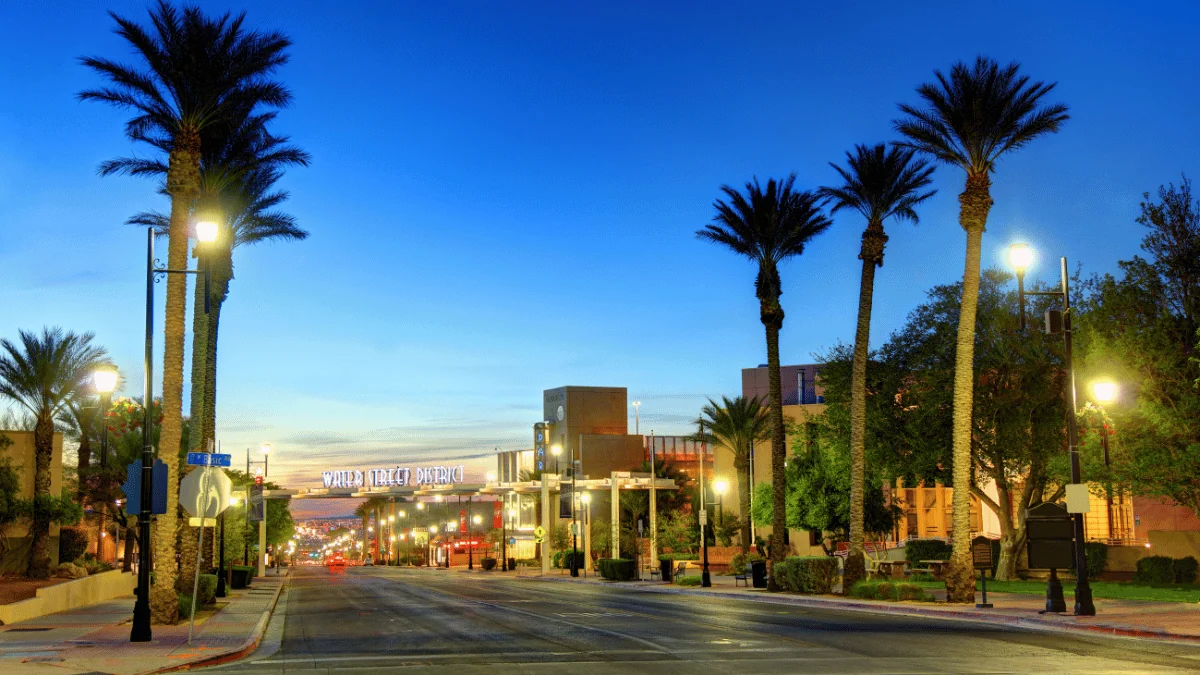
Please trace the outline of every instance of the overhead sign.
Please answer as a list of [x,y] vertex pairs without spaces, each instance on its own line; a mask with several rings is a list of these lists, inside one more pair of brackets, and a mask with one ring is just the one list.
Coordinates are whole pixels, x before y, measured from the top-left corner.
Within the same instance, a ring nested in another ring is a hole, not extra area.
[[[141,488],[142,460],[136,459],[127,466],[127,480],[122,484],[122,489],[126,497],[125,509],[127,514],[134,515],[141,514]],[[162,460],[156,459],[152,467],[152,491],[151,514],[156,515],[166,514],[167,508],[168,468]]]
[[209,467],[191,472],[179,483],[179,504],[193,517],[214,518],[228,507],[233,484],[223,470]]
[[187,464],[191,466],[231,467],[231,454],[222,454],[198,452],[189,452],[187,455]]
[[418,485],[450,485],[464,482],[465,465],[456,466],[404,467],[369,469],[365,471],[357,470],[322,471],[323,484],[325,488],[347,488],[384,487]]

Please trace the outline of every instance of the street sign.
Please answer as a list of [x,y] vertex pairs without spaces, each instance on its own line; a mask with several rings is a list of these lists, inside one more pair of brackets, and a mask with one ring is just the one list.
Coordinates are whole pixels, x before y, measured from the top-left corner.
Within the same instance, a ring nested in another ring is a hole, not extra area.
[[231,454],[222,454],[198,452],[189,452],[187,455],[187,465],[194,466],[231,467]]
[[191,516],[210,518],[214,518],[229,506],[229,499],[232,488],[232,483],[224,471],[218,468],[207,467],[190,473],[180,482],[179,493],[179,503]]
[[699,511],[699,523],[701,527],[707,526],[707,511],[703,509]]
[[515,546],[517,541],[515,537],[510,537],[508,542],[510,546]]
[[251,522],[262,522],[265,518],[265,500],[263,494],[263,487],[261,483],[256,482],[256,484],[250,486],[248,502],[247,520]]
[[973,565],[975,569],[991,569],[993,565],[992,546],[992,540],[984,536],[978,536],[971,541],[971,550]]
[[1072,514],[1079,513],[1090,513],[1090,496],[1087,484],[1079,483],[1075,484],[1069,484],[1065,486],[1065,496],[1067,507],[1067,511]]
[[573,487],[570,483],[565,483],[560,486],[559,511],[559,517],[564,519],[572,517],[572,501]]
[[544,542],[545,538],[546,532],[544,527],[539,525],[534,530],[534,537],[535,543],[540,544]]
[[[127,480],[121,485],[126,498],[125,510],[128,515],[139,515],[141,510],[141,485],[142,463],[138,458],[127,466]],[[151,514],[156,515],[166,514],[168,479],[166,465],[162,460],[156,459],[152,468],[152,491]]]

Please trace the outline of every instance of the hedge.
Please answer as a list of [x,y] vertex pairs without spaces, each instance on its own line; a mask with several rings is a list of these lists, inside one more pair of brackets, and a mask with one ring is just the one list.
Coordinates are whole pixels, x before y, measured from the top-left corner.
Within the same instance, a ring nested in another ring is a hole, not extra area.
[[1085,542],[1085,557],[1088,577],[1092,579],[1096,578],[1104,571],[1107,564],[1108,554],[1108,546],[1102,542]]
[[926,539],[922,540],[910,540],[905,545],[905,557],[909,565],[917,565],[923,560],[949,560],[951,553],[951,547],[947,542],[933,539]]
[[912,600],[917,601],[932,601],[933,597],[926,594],[923,588],[916,584],[902,582],[898,583],[886,581],[860,581],[851,588],[850,595],[855,598],[894,601]]
[[1175,579],[1174,559],[1166,556],[1150,556],[1138,560],[1136,566],[1135,581],[1153,584],[1172,584]]
[[838,558],[823,556],[792,556],[774,565],[772,572],[777,584],[784,590],[812,594],[829,594],[838,576]]
[[481,566],[484,571],[490,571],[496,567],[497,561],[495,558],[486,557],[481,560]]
[[1186,557],[1174,559],[1173,564],[1174,583],[1188,584],[1189,585],[1196,583],[1198,568],[1200,565],[1194,557],[1188,556]]
[[192,597],[181,593],[177,593],[178,611],[180,618],[187,619],[191,618],[193,612]]
[[59,563],[73,562],[85,553],[88,545],[88,535],[82,528],[62,527],[60,531],[59,546]]
[[213,574],[199,574],[197,589],[197,603],[201,606],[209,605],[215,602],[218,579],[217,575]]
[[602,577],[609,580],[622,581],[634,580],[636,571],[633,559],[600,559],[598,562],[599,570]]
[[700,586],[702,582],[702,577],[699,575],[692,575],[690,576],[685,576],[677,577],[673,580],[676,585],[688,587],[695,586]]

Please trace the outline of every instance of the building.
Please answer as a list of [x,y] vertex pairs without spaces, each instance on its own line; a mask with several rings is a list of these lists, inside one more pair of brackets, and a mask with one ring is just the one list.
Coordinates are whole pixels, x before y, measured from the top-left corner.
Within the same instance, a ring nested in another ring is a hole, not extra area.
[[[0,431],[0,457],[7,458],[16,472],[20,487],[18,495],[21,499],[31,500],[34,496],[35,452],[33,431]],[[7,537],[7,546],[0,561],[0,572],[15,572],[24,573],[28,562],[32,539],[30,535],[30,523],[24,518],[15,523],[8,525],[0,535]],[[63,438],[61,433],[54,433],[50,470],[51,477],[50,494],[59,495],[62,490],[62,456]],[[50,531],[49,551],[52,565],[58,564],[59,538],[60,527],[56,524],[51,524]]]

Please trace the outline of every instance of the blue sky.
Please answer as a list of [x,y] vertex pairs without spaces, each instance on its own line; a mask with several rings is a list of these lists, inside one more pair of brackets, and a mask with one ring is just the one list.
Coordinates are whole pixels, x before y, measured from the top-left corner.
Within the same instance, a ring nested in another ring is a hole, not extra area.
[[[1047,277],[1063,253],[1089,271],[1109,271],[1135,252],[1141,235],[1133,221],[1141,194],[1195,169],[1200,150],[1200,59],[1193,42],[1200,8],[1164,2],[1149,10],[1119,3],[830,3],[825,7],[677,3],[401,3],[388,6],[305,2],[205,2],[207,10],[246,9],[250,26],[282,30],[295,40],[291,63],[278,74],[296,96],[275,127],[313,154],[313,166],[287,173],[288,209],[312,235],[307,241],[241,250],[221,327],[218,432],[225,450],[274,443],[273,474],[297,486],[316,482],[320,468],[477,457],[529,445],[530,425],[540,417],[542,389],[566,384],[626,386],[642,406],[642,428],[678,434],[706,397],[740,392],[740,369],[766,361],[749,263],[693,237],[710,220],[719,185],[798,172],[799,185],[812,188],[835,179],[828,165],[856,143],[889,140],[896,109],[933,70],[980,53],[1021,63],[1030,76],[1060,82],[1054,97],[1070,105],[1072,118],[1062,131],[1004,160],[995,176],[984,264],[1000,264],[1006,244],[1021,238],[1039,250]],[[125,113],[74,98],[98,80],[75,61],[84,54],[129,59],[104,10],[144,20],[146,2],[3,3],[0,19],[0,337],[47,324],[97,332],[140,396],[144,234],[122,222],[138,210],[166,207],[148,180],[96,177],[99,161],[137,151],[121,134]],[[849,212],[784,271],[783,361],[802,362],[853,334],[861,221]],[[942,167],[919,226],[890,224],[886,264],[877,277],[872,343],[881,343],[931,287],[961,277],[964,236],[956,221],[961,172]]]

